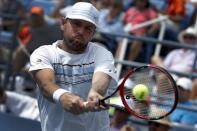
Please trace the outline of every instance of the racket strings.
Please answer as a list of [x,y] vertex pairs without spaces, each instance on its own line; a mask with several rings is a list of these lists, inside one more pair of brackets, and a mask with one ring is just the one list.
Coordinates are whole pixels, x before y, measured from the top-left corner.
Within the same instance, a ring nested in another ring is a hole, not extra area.
[[[155,74],[156,74],[156,84],[155,88],[156,88],[154,94],[155,92],[156,97],[153,97],[152,100],[151,108],[154,108],[151,111],[151,115],[150,117],[160,116],[164,116],[166,114],[171,110],[174,105],[175,100],[174,89],[172,81],[170,79],[167,74],[165,74],[162,72],[158,70],[157,70]],[[157,111],[160,110],[159,112]]]
[[157,96],[158,100],[160,100],[164,101],[165,100],[169,102],[167,103],[174,102],[173,99],[175,99],[174,96],[175,98],[174,93],[174,89],[172,84],[168,77],[166,75],[159,73],[158,74],[158,79],[156,79],[158,84],[156,87],[157,89],[156,93],[158,97]]
[[[155,119],[156,117],[160,117],[165,115],[171,110],[174,103],[175,96],[174,95],[174,90],[173,85],[168,76],[159,70],[158,69],[154,69],[146,68],[148,69],[143,69],[137,72],[136,72],[129,77],[129,79],[133,82],[133,86],[128,89],[125,85],[124,91],[125,99],[127,104],[132,110],[138,114],[139,114],[144,117],[146,117],[150,119]],[[147,100],[139,100],[134,97],[132,93],[132,88],[138,84],[142,84],[148,87],[150,94]],[[159,112],[156,110],[160,110],[160,112]]]

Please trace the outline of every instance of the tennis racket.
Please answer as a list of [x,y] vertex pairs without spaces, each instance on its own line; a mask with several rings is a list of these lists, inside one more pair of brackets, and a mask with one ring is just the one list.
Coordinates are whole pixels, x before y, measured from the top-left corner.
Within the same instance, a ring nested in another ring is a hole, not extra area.
[[[164,69],[160,67],[152,65],[147,65],[131,70],[127,71],[126,75],[125,76],[122,81],[114,92],[108,96],[100,100],[99,99],[99,104],[102,105],[111,106],[123,110],[127,112],[131,115],[133,115],[139,118],[147,120],[156,120],[161,119],[167,116],[173,112],[177,105],[178,99],[178,92],[175,81],[174,80],[170,74]],[[144,99],[140,99],[135,96],[133,92],[135,86],[140,85],[145,85],[143,86],[147,87],[149,95]],[[108,103],[109,99],[113,96],[118,94],[116,93],[119,92],[123,106]],[[129,88],[126,84],[128,80],[129,81],[133,83],[131,85]],[[159,112],[157,111],[160,110]]]

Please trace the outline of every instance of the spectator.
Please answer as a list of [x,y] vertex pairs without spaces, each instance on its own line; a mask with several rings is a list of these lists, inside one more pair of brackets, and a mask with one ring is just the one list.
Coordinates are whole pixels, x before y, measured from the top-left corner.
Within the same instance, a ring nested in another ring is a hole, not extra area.
[[[193,69],[192,70],[193,66],[195,57],[195,51],[194,51],[190,49],[184,48],[179,48],[181,49],[176,49],[171,51],[165,58],[163,61],[162,58],[158,56],[153,56],[152,59],[152,63],[163,67],[170,70],[183,73],[191,73]],[[186,44],[195,46],[197,42],[197,35],[193,27],[190,27],[185,30],[179,33],[179,34],[178,38],[181,43],[185,43]]]
[[[100,12],[98,24],[99,28],[99,31],[109,33],[116,33],[123,34],[123,25],[122,21],[123,15],[122,9],[123,11],[123,2],[120,0],[111,0],[111,2],[108,8],[104,9],[103,8]],[[105,33],[101,33],[102,40],[103,38],[106,44],[106,47],[114,54],[115,54],[117,46],[117,42],[118,43],[120,42],[120,38],[104,34]]]
[[[192,104],[190,100],[190,97],[192,89],[192,80],[189,79],[185,77],[182,77],[177,80],[177,84],[179,93],[179,99],[178,97],[179,104],[181,104],[187,106],[192,106]],[[176,122],[187,125],[195,125],[197,122],[197,116],[196,112],[191,111],[183,109],[181,109],[177,108],[170,116],[170,120],[173,122]]]
[[[163,21],[165,24],[165,32],[163,38],[164,39],[166,40],[177,41],[177,37],[180,31],[181,31],[187,27],[189,22],[188,14],[189,16],[187,9],[186,11],[186,7],[185,0],[150,0],[153,6],[158,12],[159,14],[163,15],[168,16],[168,19],[167,19]],[[161,50],[160,55],[164,56],[170,51],[175,48],[171,47],[168,47],[164,46]],[[191,7],[190,10],[192,10]]]
[[178,39],[176,39],[178,35],[178,33],[182,30],[181,23],[183,21],[185,13],[185,0],[168,0],[168,4],[164,13],[166,16],[167,14],[169,18],[166,22],[166,28],[165,37],[166,39],[175,41]]
[[[134,2],[134,6],[133,6],[126,11],[123,21],[125,26],[128,27],[134,27],[134,26],[142,23],[148,21],[157,17],[157,12],[154,11],[153,8],[151,8],[149,1],[150,0],[135,0]],[[130,47],[127,60],[135,60],[138,56],[142,48],[142,42],[138,40],[132,40],[130,43]],[[157,24],[154,24],[148,27],[145,27],[138,29],[130,31],[129,33],[133,35],[138,36],[152,35],[155,33],[156,33],[158,27]]]
[[[39,112],[38,108],[37,101],[36,99],[31,97],[19,94],[14,92],[6,91],[1,88],[0,89],[0,104],[4,105],[6,107],[6,111],[10,114],[25,118],[31,119],[33,120],[40,121]],[[0,110],[1,112],[5,112],[2,110]]]
[[[24,30],[28,30],[20,38],[22,42],[25,46],[25,50],[30,54],[38,47],[42,45],[45,45],[55,41],[56,39],[61,37],[62,33],[60,29],[59,25],[48,25],[44,18],[44,12],[43,8],[38,6],[35,6],[31,8],[28,18],[28,23],[20,30],[23,30],[19,33],[19,37],[24,31]],[[28,56],[24,51],[24,49],[20,46],[16,49],[13,63],[13,68],[14,72],[20,72],[25,66],[29,60]]]

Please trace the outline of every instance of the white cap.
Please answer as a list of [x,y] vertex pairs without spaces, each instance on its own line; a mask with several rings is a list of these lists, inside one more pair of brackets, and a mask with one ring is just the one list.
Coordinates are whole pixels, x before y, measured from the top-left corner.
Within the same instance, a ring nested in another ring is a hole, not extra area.
[[183,35],[189,34],[187,35],[192,35],[197,38],[197,32],[194,27],[188,27],[187,29],[179,33],[178,38],[179,41],[183,43],[184,43],[183,37],[185,36]]
[[64,17],[66,17],[66,16],[69,11],[69,9],[70,11],[72,6],[67,6],[59,10],[60,15]]
[[186,90],[187,90],[191,91],[193,86],[193,83],[191,79],[184,77],[182,77],[178,79],[177,82],[177,86],[179,86]]
[[73,19],[78,19],[82,20],[87,21],[93,24],[97,27],[98,19],[99,12],[98,11],[91,3],[85,2],[78,2],[76,3],[71,7],[66,15],[66,18]]
[[[125,82],[124,86],[129,89],[132,89],[130,88],[134,87],[134,83],[129,79],[128,78]],[[119,80],[118,85],[120,85],[122,83],[123,79],[123,78]]]

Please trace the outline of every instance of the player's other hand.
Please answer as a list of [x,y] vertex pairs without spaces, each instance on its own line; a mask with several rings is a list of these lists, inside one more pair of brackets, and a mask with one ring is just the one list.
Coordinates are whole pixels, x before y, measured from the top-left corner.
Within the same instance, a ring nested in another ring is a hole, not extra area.
[[65,110],[72,113],[77,115],[80,114],[81,114],[87,111],[85,106],[84,103],[83,99],[82,98],[71,93],[64,93],[60,98],[60,102],[64,109]]
[[92,89],[89,93],[87,101],[85,105],[87,111],[95,112],[98,111],[107,110],[109,107],[106,105],[102,105],[100,102],[99,104],[99,100],[100,100],[104,97],[102,96],[97,92],[93,90]]

